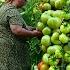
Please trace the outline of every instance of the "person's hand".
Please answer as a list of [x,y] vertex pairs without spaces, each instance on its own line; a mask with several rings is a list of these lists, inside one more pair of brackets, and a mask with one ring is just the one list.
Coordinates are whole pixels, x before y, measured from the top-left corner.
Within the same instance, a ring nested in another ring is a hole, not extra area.
[[42,36],[42,32],[37,30],[33,30],[33,35],[37,37],[41,37]]
[[30,26],[26,26],[26,28],[27,30],[32,31],[36,29],[35,27]]

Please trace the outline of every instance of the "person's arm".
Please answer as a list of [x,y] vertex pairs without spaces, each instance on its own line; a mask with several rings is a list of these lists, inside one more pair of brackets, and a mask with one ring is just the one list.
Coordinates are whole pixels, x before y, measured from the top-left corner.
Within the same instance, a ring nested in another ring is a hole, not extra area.
[[[33,37],[33,36],[37,36],[37,37],[41,35],[41,32],[36,30],[32,30],[32,31],[30,29],[26,29],[27,24],[25,23],[24,19],[21,17],[18,11],[16,9],[11,9],[6,12],[6,14],[9,14],[7,15],[8,18],[7,19],[9,21],[10,28],[13,34],[14,33],[16,35],[20,37]],[[8,19],[9,18],[9,19]]]
[[21,37],[31,37],[36,36],[37,37],[41,35],[42,33],[39,31],[35,30],[31,31],[24,28],[21,27],[23,26],[15,25],[10,25],[10,28],[12,32],[13,33],[18,36]]

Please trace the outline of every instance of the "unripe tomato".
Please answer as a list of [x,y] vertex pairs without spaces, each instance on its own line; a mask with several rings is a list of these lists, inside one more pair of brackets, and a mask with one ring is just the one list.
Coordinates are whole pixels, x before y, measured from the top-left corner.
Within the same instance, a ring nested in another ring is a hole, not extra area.
[[66,67],[66,70],[70,70],[70,65],[69,63]]
[[49,64],[50,66],[54,66],[55,64],[55,66],[59,63],[59,59],[53,58],[55,57],[52,58],[51,56],[49,59]]
[[50,0],[40,0],[45,3],[49,1]]
[[63,4],[61,0],[56,0],[55,3],[55,8],[58,9],[62,9]]
[[40,45],[41,50],[44,52],[48,51],[47,50],[47,46],[42,45],[41,47]]
[[50,10],[43,12],[47,14],[49,14],[47,15],[53,16],[54,11],[53,10]]
[[[70,26],[67,22],[67,25],[61,25],[60,27],[60,31],[65,34],[69,33],[70,31]],[[64,24],[64,23],[63,22],[63,24]]]
[[47,70],[61,70],[59,68],[54,66],[49,66],[51,67]]
[[50,3],[52,7],[55,7],[55,1],[57,0],[50,0]]
[[66,3],[67,6],[70,6],[70,0],[68,0]]
[[69,40],[67,36],[66,35],[62,33],[59,37],[59,40],[63,43],[67,43]]
[[65,12],[61,10],[58,10],[54,11],[52,15],[54,16],[52,17],[57,17],[61,19],[64,19],[66,16],[66,12]]
[[50,36],[48,35],[44,35],[46,36],[43,36],[41,40],[41,44],[45,46],[49,46],[51,42],[50,41]]
[[46,64],[48,64],[49,60],[49,56],[51,56],[49,54],[45,53],[42,58],[42,61]]
[[63,48],[59,45],[52,45],[54,46],[49,46],[47,49],[47,53],[51,55],[53,54],[54,55],[56,50],[61,50]]
[[44,12],[41,16],[41,20],[44,24],[48,24],[47,23],[48,20],[51,16],[45,13]]
[[43,35],[50,35],[51,33],[51,29],[49,27],[45,27],[42,31]]
[[38,69],[40,70],[40,67],[44,64],[42,60],[39,64],[38,62]]
[[50,28],[55,29],[59,28],[62,22],[60,18],[54,17],[48,19],[47,23]]
[[56,50],[55,53],[55,57],[58,58],[62,58],[63,56],[62,51],[58,50]]
[[42,64],[40,68],[40,70],[48,70],[49,68],[50,67],[46,64]]
[[37,29],[41,31],[42,31],[45,26],[44,25],[42,22],[38,22],[37,25]]
[[43,5],[44,3],[43,2],[39,4],[39,8],[42,12],[43,8]]
[[51,5],[48,3],[44,3],[43,8],[43,10],[51,10]]
[[61,42],[59,40],[59,33],[58,32],[54,32],[51,37],[51,42],[54,44],[61,44]]
[[65,53],[64,58],[65,61],[69,63],[70,63],[70,54],[69,53]]
[[64,51],[70,53],[70,45],[66,44],[68,45],[66,45],[63,47]]

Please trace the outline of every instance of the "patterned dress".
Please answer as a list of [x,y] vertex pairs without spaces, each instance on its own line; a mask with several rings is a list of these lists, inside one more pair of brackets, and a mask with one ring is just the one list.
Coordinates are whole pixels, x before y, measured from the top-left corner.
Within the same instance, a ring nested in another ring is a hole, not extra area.
[[31,70],[29,69],[30,67],[30,59],[28,47],[26,42],[25,39],[23,39],[19,38],[12,33],[10,29],[10,24],[15,25],[13,24],[18,25],[25,27],[24,21],[22,17],[21,17],[19,12],[17,10],[15,6],[10,4],[4,4],[0,9],[0,70]]

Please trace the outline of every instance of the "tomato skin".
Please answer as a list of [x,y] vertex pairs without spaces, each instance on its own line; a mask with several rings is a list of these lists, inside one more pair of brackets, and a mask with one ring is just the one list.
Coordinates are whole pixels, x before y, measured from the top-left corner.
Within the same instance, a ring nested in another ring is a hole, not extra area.
[[48,70],[49,66],[42,61],[39,63],[38,64],[38,70]]
[[48,0],[42,0],[44,3],[50,1]]
[[56,0],[55,3],[55,8],[58,9],[63,9],[61,8],[65,5],[65,1],[63,0]]
[[50,0],[50,3],[52,7],[55,7],[55,1],[57,0]]
[[67,24],[67,26],[63,25],[60,26],[60,31],[65,34],[69,33],[70,31],[70,24],[69,24],[65,22],[62,24]]
[[70,45],[66,44],[68,45],[66,45],[63,47],[64,51],[70,53]]
[[42,12],[43,10],[43,4],[45,3],[41,2],[38,7]]
[[41,31],[43,30],[44,26],[45,25],[41,22],[38,22],[37,25],[37,29]]
[[50,28],[55,29],[59,28],[62,22],[60,18],[56,17],[52,17],[48,19],[47,24]]
[[66,66],[66,70],[70,70],[70,64]]
[[68,0],[66,3],[67,7],[68,6],[70,5],[70,0]]
[[56,50],[55,53],[55,57],[58,58],[62,58],[63,56],[61,51],[60,50]]
[[51,10],[51,5],[48,3],[44,3],[43,8],[43,10]]
[[50,55],[46,53],[45,53],[42,58],[42,61],[46,64],[48,64],[49,57]]
[[43,64],[44,64],[42,60],[39,64],[38,62],[38,70],[40,70],[40,68],[42,65]]
[[[59,67],[51,66],[50,67],[48,70],[56,70],[60,70]],[[57,69],[55,69],[55,68],[56,68]]]
[[47,24],[48,19],[51,17],[51,16],[45,13],[44,12],[41,16],[41,19],[42,23]]
[[66,35],[62,33],[59,37],[59,40],[63,43],[67,43],[69,40],[67,36]]
[[51,29],[49,27],[45,27],[42,31],[43,35],[50,35],[51,33]]
[[47,53],[51,55],[54,55],[56,50],[61,50],[63,48],[59,45],[52,45],[54,46],[49,46],[47,49]]
[[65,53],[64,56],[65,61],[69,63],[70,63],[70,54],[69,53]]
[[43,36],[41,40],[41,44],[45,46],[49,46],[50,44],[50,36],[48,35],[44,35],[46,36]]
[[54,44],[61,44],[61,42],[59,40],[59,33],[58,32],[54,32],[51,37],[51,42]]
[[54,11],[52,15],[53,17],[57,17],[61,19],[65,18],[66,16],[66,12],[65,12],[61,10],[57,10],[55,11]]
[[55,8],[57,9],[61,9],[62,8],[62,4],[61,0],[56,0],[55,3]]
[[46,64],[42,64],[40,68],[40,70],[48,70],[49,66]]
[[52,66],[57,65],[59,63],[59,59],[53,58],[55,57],[50,57],[49,60],[49,65]]
[[43,45],[41,46],[40,47],[43,52],[45,52],[47,51],[47,47]]

